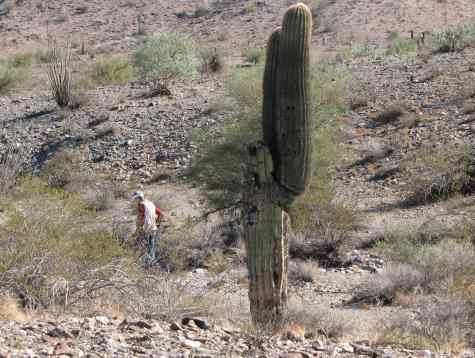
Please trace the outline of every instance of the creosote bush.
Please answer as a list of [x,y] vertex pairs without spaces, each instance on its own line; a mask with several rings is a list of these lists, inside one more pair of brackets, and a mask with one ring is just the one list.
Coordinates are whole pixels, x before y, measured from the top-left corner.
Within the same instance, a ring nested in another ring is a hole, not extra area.
[[99,85],[103,85],[124,84],[131,80],[133,76],[133,69],[129,61],[125,58],[116,57],[108,59],[105,58],[101,59],[94,64],[91,71],[91,78],[93,82]]
[[151,38],[146,41],[144,45],[137,50],[134,55],[134,64],[143,80],[149,81],[153,89],[168,88],[170,82],[176,79],[193,76],[195,72],[193,48],[191,41],[187,38],[177,33],[163,33],[155,38]]
[[[226,76],[226,92],[236,105],[231,109],[238,119],[228,121],[217,135],[211,137],[206,128],[196,134],[195,139],[201,149],[191,168],[191,178],[204,186],[210,203],[217,208],[228,207],[239,202],[246,183],[245,173],[248,162],[247,144],[255,143],[262,137],[261,118],[262,104],[262,66],[256,66],[251,68],[235,69]],[[313,121],[314,135],[313,178],[308,192],[296,201],[290,210],[292,225],[296,230],[319,227],[321,234],[350,229],[357,219],[351,207],[333,203],[334,191],[333,184],[339,149],[339,134],[337,118],[347,110],[345,95],[351,78],[348,72],[328,61],[320,61],[312,66],[313,71],[311,81],[313,97],[312,105],[315,116]],[[317,220],[317,213],[325,213]]]

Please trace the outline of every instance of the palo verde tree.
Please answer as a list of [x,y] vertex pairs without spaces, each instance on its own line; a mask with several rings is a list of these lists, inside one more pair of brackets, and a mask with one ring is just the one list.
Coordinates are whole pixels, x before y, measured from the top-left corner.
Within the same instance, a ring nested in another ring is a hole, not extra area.
[[287,305],[288,245],[289,220],[286,213],[296,198],[304,193],[310,182],[311,170],[311,123],[309,51],[312,23],[312,14],[306,5],[300,3],[289,7],[284,16],[282,28],[275,30],[268,42],[263,88],[263,112],[262,116],[263,140],[250,148],[250,168],[252,181],[243,196],[247,214],[245,233],[250,283],[249,294],[251,312],[254,323],[260,326],[279,325],[282,321]]

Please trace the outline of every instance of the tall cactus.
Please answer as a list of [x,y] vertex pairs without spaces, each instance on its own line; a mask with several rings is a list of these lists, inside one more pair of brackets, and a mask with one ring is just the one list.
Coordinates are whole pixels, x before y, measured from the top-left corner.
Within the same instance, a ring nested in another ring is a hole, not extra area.
[[288,233],[289,227],[286,210],[296,197],[305,191],[310,178],[311,148],[309,69],[309,52],[312,16],[307,6],[300,3],[289,8],[285,14],[282,29],[278,29],[273,32],[268,42],[266,66],[264,74],[262,123],[263,127],[263,143],[257,145],[250,151],[254,181],[244,198],[248,208],[248,218],[245,232],[248,258],[248,266],[250,283],[249,294],[252,318],[254,322],[259,325],[280,324],[285,311],[287,299]]

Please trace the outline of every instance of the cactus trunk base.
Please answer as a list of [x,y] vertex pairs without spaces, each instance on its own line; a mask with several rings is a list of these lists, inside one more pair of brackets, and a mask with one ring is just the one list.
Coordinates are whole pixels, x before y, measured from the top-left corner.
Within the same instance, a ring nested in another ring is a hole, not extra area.
[[252,186],[247,194],[248,212],[248,218],[245,232],[249,277],[249,295],[252,319],[255,325],[268,328],[279,327],[283,320],[287,305],[288,240],[287,229],[287,215],[276,202],[275,197],[279,190],[272,176],[272,159],[268,148],[264,146],[259,146],[251,159],[254,163],[257,175],[256,180],[256,185]]

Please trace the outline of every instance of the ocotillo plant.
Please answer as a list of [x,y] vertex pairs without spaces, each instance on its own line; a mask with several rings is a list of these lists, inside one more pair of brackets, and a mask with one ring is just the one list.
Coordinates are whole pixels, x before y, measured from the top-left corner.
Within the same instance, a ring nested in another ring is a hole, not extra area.
[[264,74],[263,127],[263,143],[258,144],[250,150],[251,166],[253,173],[253,182],[245,196],[247,206],[246,239],[250,283],[249,290],[250,305],[253,322],[259,325],[279,325],[285,312],[287,300],[288,240],[289,221],[285,212],[298,195],[302,194],[308,186],[311,170],[311,128],[309,70],[309,51],[312,23],[312,16],[307,6],[300,3],[290,7],[284,16],[282,28],[273,32],[268,43],[266,65]]

